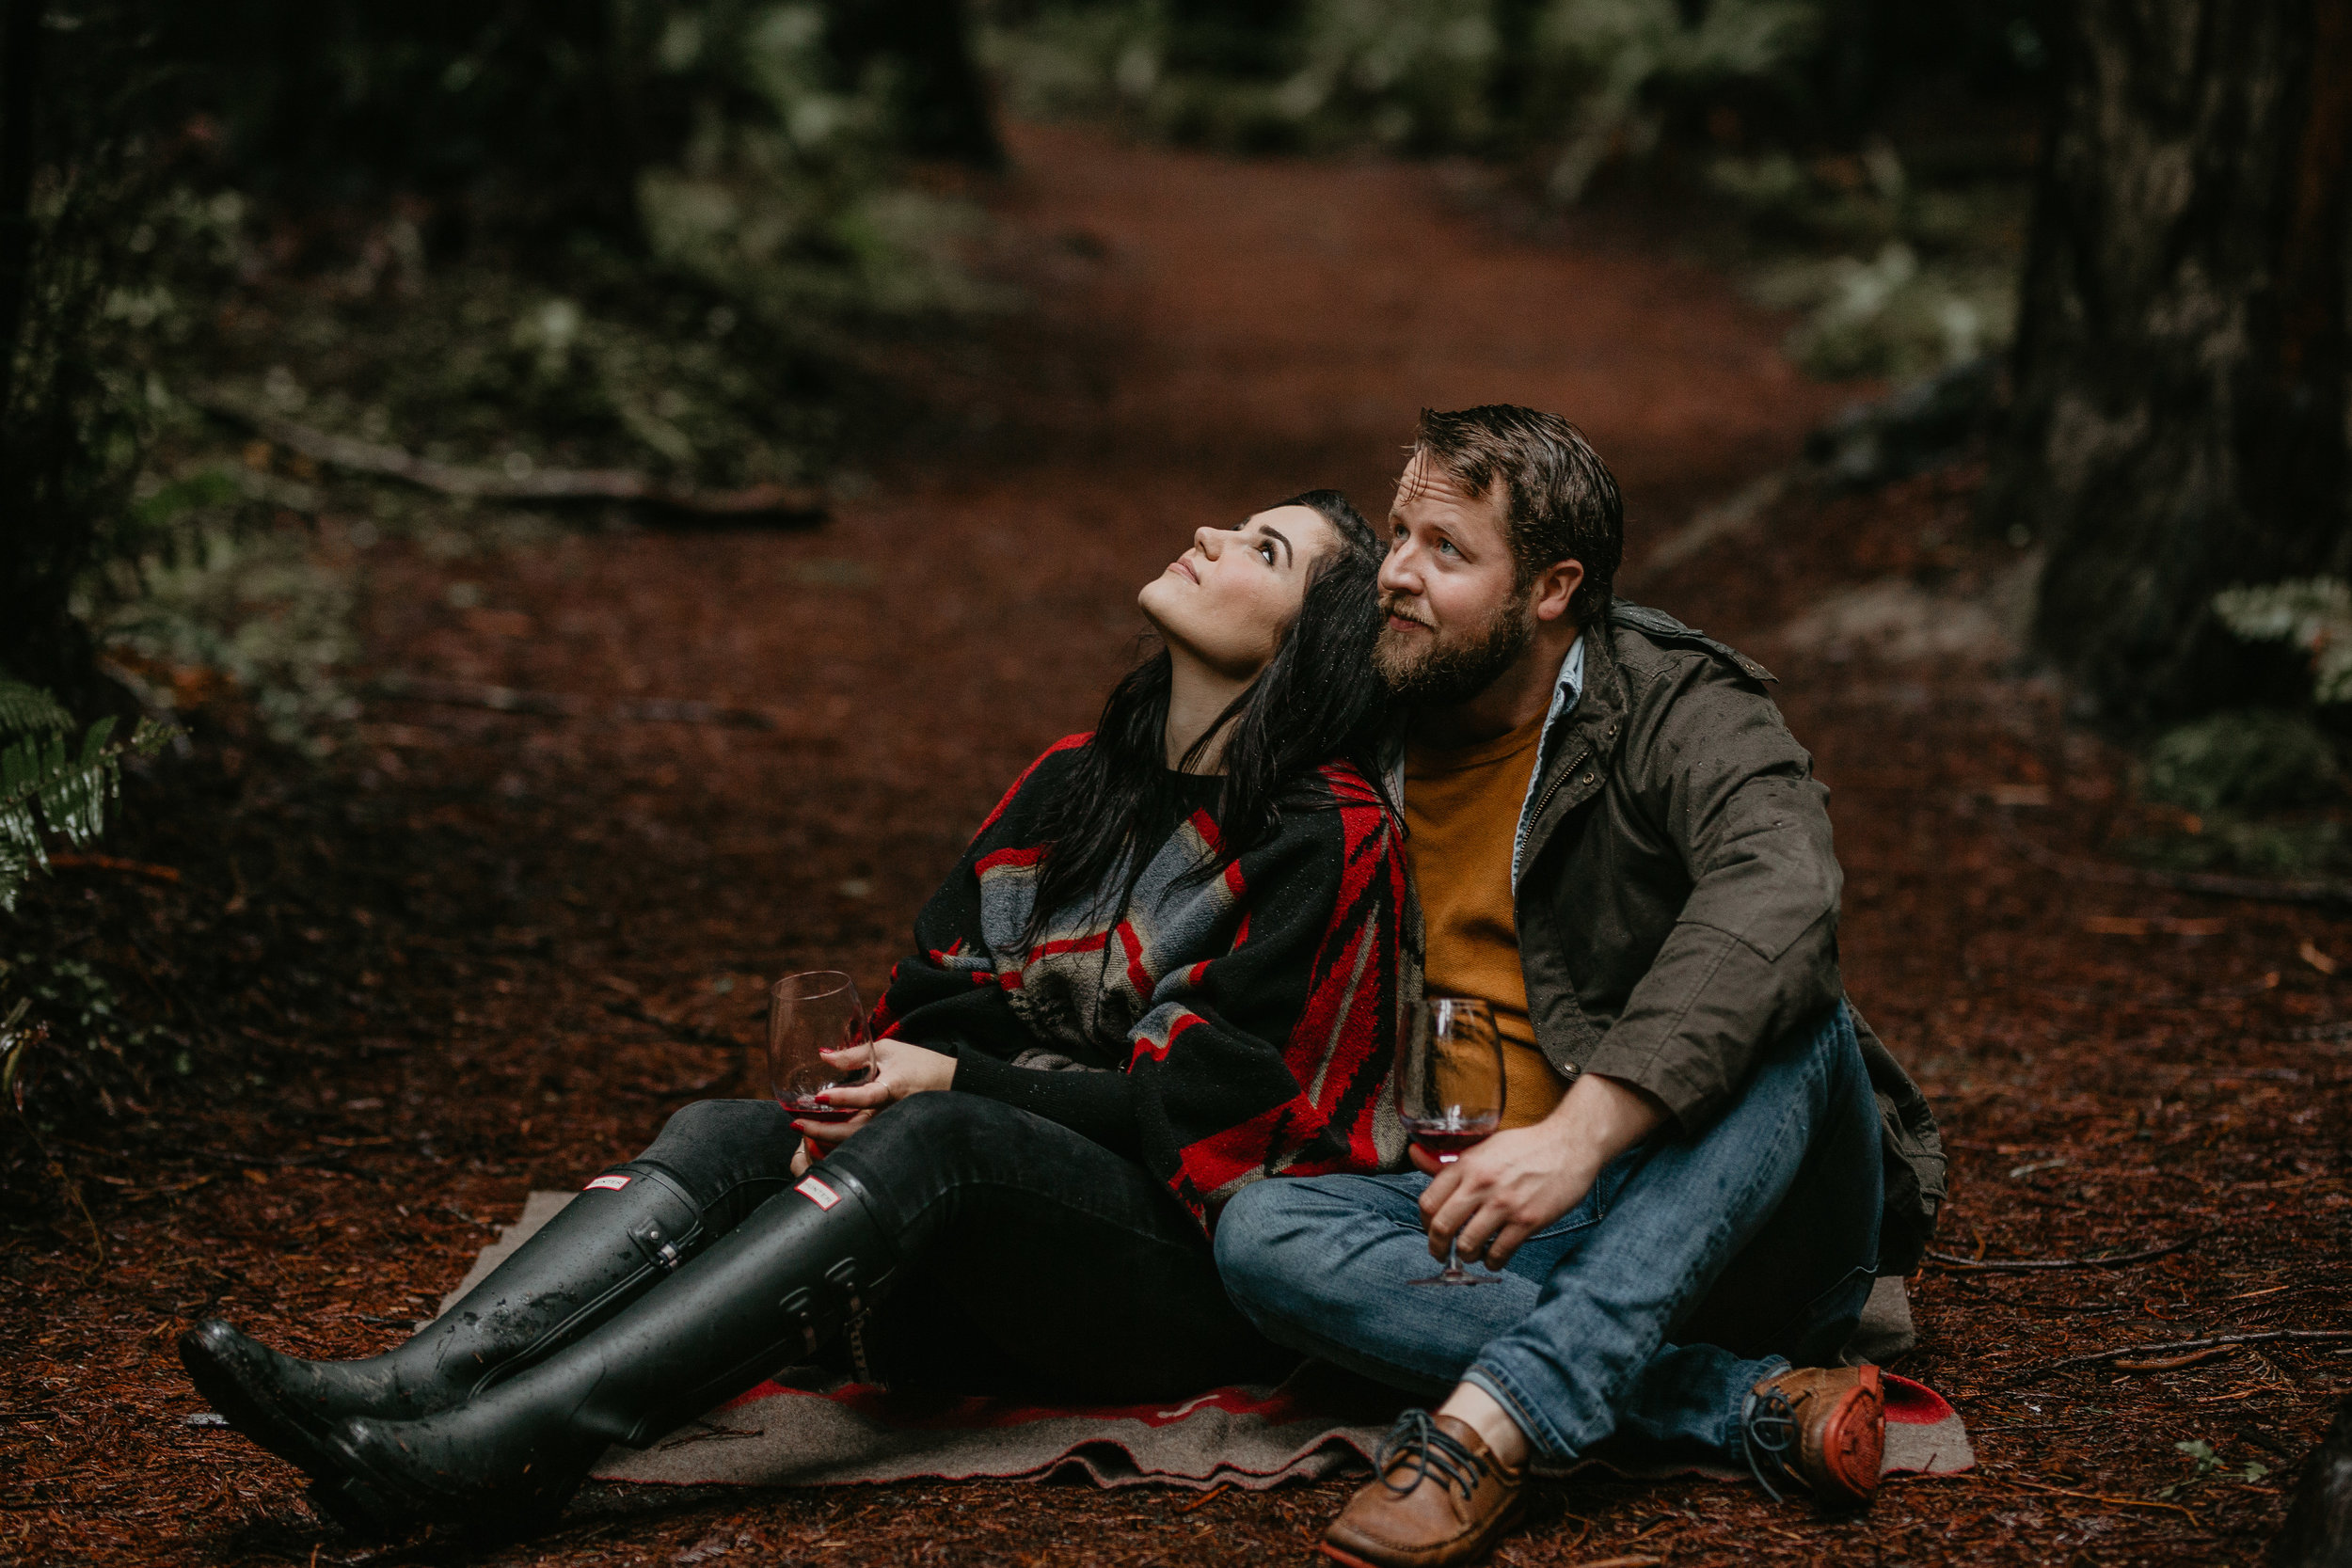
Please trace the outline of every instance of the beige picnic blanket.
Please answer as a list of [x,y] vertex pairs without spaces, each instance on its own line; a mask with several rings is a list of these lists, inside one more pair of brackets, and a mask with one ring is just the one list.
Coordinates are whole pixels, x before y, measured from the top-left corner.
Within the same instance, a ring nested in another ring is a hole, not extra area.
[[[813,1388],[769,1381],[644,1449],[611,1449],[593,1472],[601,1481],[669,1484],[828,1485],[929,1479],[1084,1480],[1104,1487],[1151,1483],[1202,1490],[1223,1484],[1253,1490],[1365,1468],[1404,1398],[1320,1363],[1310,1363],[1279,1386],[1226,1386],[1168,1405],[1046,1406],[998,1399],[912,1400],[860,1384]],[[1975,1464],[1963,1421],[1947,1402],[1921,1384],[1888,1373],[1885,1472],[1951,1473]],[[1883,1362],[1909,1348],[1915,1337],[1900,1279],[1880,1280],[1847,1358]],[[444,1310],[575,1196],[564,1192],[532,1192],[518,1219],[478,1257],[470,1273],[443,1302]],[[1610,1467],[1636,1477],[1718,1472],[1703,1465],[1628,1463]]]

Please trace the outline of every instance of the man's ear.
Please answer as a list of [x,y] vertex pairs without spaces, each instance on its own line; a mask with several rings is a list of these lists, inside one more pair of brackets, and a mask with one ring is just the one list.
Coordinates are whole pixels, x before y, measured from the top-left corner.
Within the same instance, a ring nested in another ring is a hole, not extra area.
[[1584,569],[1580,562],[1570,559],[1554,563],[1537,575],[1534,587],[1534,610],[1536,620],[1546,622],[1556,621],[1567,615],[1572,598],[1584,581]]

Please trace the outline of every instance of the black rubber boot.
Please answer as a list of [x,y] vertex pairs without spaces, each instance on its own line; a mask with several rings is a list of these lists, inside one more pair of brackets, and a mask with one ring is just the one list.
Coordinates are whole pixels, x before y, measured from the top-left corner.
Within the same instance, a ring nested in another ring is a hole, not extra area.
[[396,1420],[416,1419],[457,1405],[606,1323],[697,1250],[705,1230],[702,1211],[669,1176],[640,1162],[606,1171],[442,1316],[389,1354],[354,1361],[313,1361],[279,1354],[219,1320],[204,1320],[181,1338],[179,1353],[198,1390],[237,1431],[318,1479],[336,1473],[321,1447],[342,1419],[361,1416]]
[[577,1344],[453,1410],[406,1423],[361,1418],[342,1423],[326,1445],[342,1477],[313,1488],[312,1500],[347,1528],[372,1534],[429,1523],[528,1527],[552,1517],[609,1445],[645,1446],[793,1361],[808,1359],[879,1297],[897,1266],[896,1251],[859,1184],[844,1171],[821,1170],[762,1206],[687,1267]]

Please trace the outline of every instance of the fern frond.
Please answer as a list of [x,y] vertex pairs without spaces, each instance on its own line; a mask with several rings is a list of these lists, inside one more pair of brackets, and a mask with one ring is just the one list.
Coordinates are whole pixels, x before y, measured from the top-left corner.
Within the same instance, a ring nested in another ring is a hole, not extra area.
[[2325,705],[2352,701],[2352,585],[2326,577],[2223,590],[2214,596],[2213,605],[2220,619],[2241,639],[2257,641],[2289,641],[2312,655],[2315,702]]
[[119,793],[121,758],[127,755],[152,755],[171,735],[169,727],[143,720],[126,740],[112,740],[115,721],[109,716],[92,724],[74,750],[63,732],[29,738],[0,750],[0,910],[13,910],[16,896],[34,870],[47,867],[42,826],[77,845],[89,843],[103,831],[104,801]]
[[47,690],[23,683],[0,677],[0,733],[18,733],[60,731],[72,728],[74,721],[72,716]]

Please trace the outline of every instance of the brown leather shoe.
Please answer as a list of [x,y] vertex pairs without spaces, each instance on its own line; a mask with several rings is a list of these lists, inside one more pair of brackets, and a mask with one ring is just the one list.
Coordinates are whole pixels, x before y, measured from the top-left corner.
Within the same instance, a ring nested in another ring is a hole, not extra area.
[[1756,1384],[1743,1422],[1752,1470],[1777,1501],[1779,1494],[1765,1472],[1767,1465],[1801,1482],[1827,1506],[1864,1506],[1869,1502],[1879,1482],[1884,1440],[1883,1390],[1880,1368],[1867,1365],[1853,1368],[1793,1369]]
[[1521,1514],[1523,1471],[1503,1468],[1470,1425],[1452,1417],[1411,1409],[1399,1418],[1375,1456],[1375,1479],[1360,1489],[1325,1532],[1322,1553],[1352,1568],[1443,1568],[1478,1561]]

